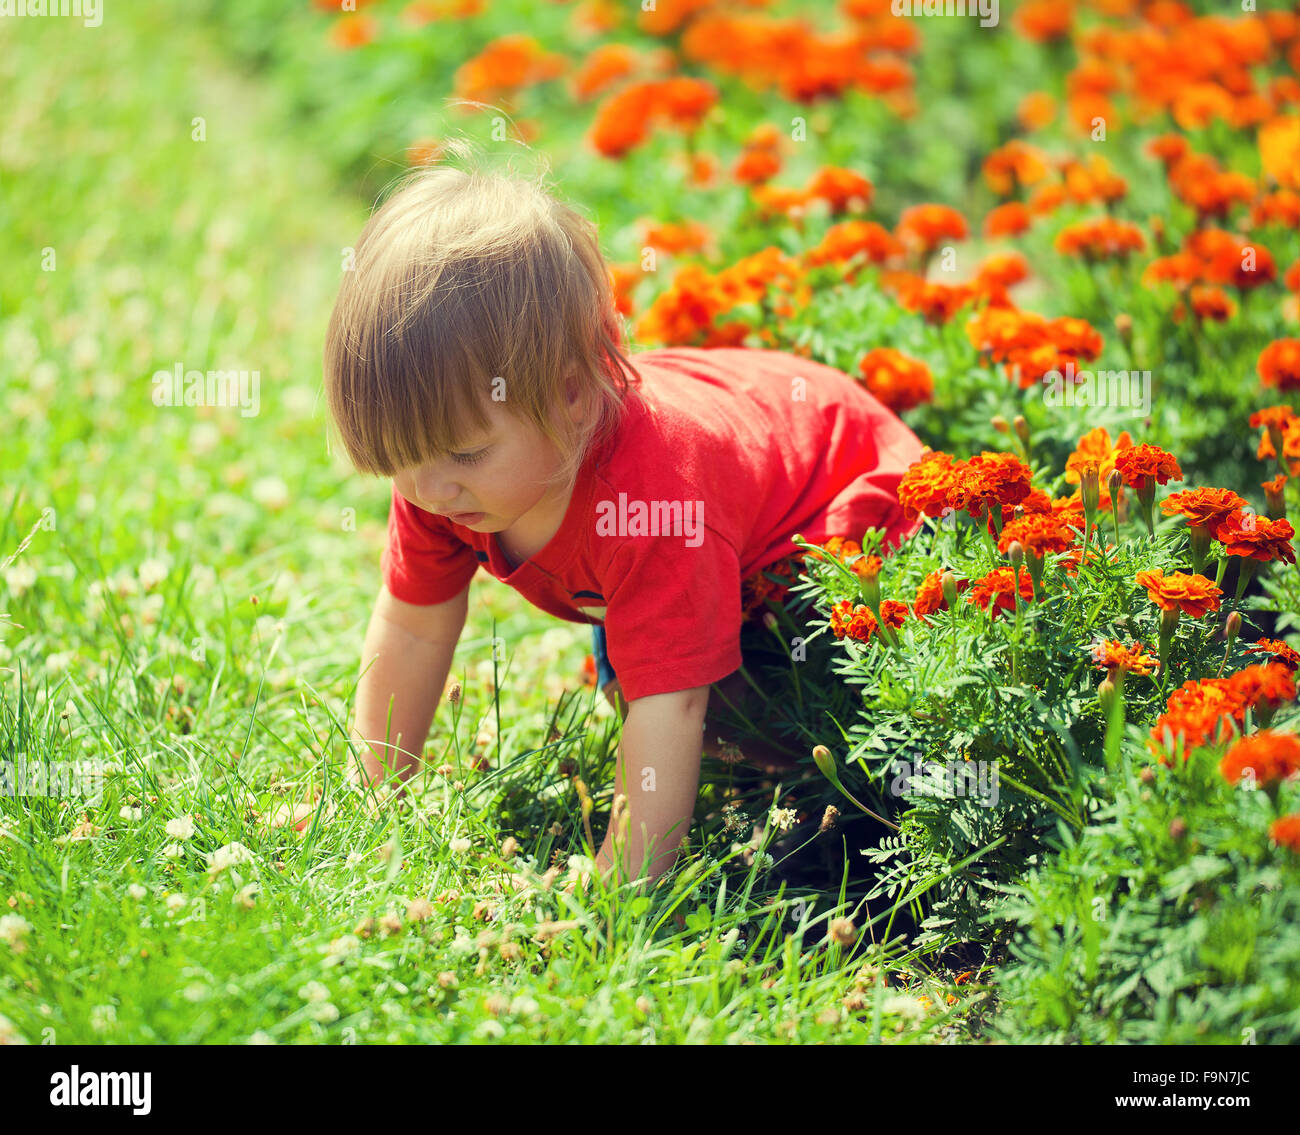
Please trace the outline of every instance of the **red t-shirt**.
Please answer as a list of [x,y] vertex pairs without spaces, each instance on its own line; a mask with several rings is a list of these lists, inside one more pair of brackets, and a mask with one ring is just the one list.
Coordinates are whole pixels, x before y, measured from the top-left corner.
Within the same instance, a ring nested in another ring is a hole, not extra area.
[[479,533],[412,505],[393,489],[383,579],[394,597],[416,605],[442,602],[461,592],[480,564],[539,608],[569,621],[606,624],[607,653],[628,701],[717,682],[740,667],[741,580],[798,549],[788,537],[797,534],[815,544],[837,535],[860,541],[866,527],[884,527],[891,547],[917,530],[922,521],[907,522],[896,496],[897,484],[923,448],[914,433],[857,382],[833,368],[787,353],[761,349],[673,347],[631,354],[647,406],[629,398],[616,430],[585,458],[559,531],[539,553],[512,570],[492,533]]

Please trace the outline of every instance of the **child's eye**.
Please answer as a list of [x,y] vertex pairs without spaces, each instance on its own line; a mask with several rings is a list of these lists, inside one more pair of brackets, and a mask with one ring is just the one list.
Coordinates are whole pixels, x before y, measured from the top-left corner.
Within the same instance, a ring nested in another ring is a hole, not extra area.
[[475,453],[469,454],[452,453],[451,455],[456,462],[463,464],[473,464],[483,459],[487,451],[486,448]]

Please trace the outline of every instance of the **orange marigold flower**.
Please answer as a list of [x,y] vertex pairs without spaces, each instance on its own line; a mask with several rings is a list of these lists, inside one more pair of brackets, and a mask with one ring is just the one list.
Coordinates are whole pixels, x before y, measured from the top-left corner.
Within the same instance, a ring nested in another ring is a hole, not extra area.
[[1274,426],[1280,429],[1285,429],[1288,424],[1296,419],[1296,414],[1289,405],[1279,404],[1252,413],[1248,423],[1255,428],[1262,427],[1266,429]]
[[739,184],[758,185],[771,180],[781,171],[783,164],[778,154],[769,150],[754,148],[747,148],[733,165],[731,172],[732,179]]
[[976,283],[989,282],[1010,286],[1023,281],[1029,277],[1029,264],[1023,256],[1015,252],[991,255],[981,263],[976,273]]
[[[924,615],[948,608],[942,587],[942,571],[936,570],[929,573],[918,588],[912,607],[915,616],[925,622]],[[969,588],[970,580],[963,578],[956,578],[956,589],[959,593]]]
[[1264,706],[1272,712],[1286,702],[1296,699],[1296,687],[1292,671],[1285,663],[1271,661],[1266,663],[1248,666],[1227,678],[1225,689],[1247,707]]
[[1169,516],[1180,515],[1185,517],[1189,526],[1213,529],[1234,511],[1247,505],[1247,501],[1231,490],[1220,488],[1199,488],[1173,493],[1161,502],[1161,511]]
[[1176,572],[1166,576],[1161,568],[1137,573],[1135,578],[1138,585],[1147,588],[1150,599],[1163,611],[1176,610],[1195,618],[1203,616],[1207,611],[1219,609],[1223,591],[1202,575]]
[[1179,290],[1184,290],[1201,278],[1203,270],[1202,261],[1190,252],[1182,251],[1163,257],[1158,257],[1149,262],[1143,272],[1142,281],[1144,286],[1151,287],[1159,283],[1169,283]]
[[859,254],[864,254],[869,263],[882,264],[900,258],[904,252],[903,246],[882,226],[874,221],[850,220],[834,225],[828,230],[820,243],[803,254],[806,265],[815,266],[832,262],[844,262]]
[[1300,739],[1291,734],[1262,731],[1251,736],[1242,738],[1231,747],[1220,762],[1220,772],[1232,784],[1238,784],[1250,769],[1255,783],[1261,786],[1275,784],[1292,776],[1300,769]]
[[1190,289],[1189,298],[1193,312],[1199,319],[1223,322],[1232,317],[1237,312],[1237,304],[1220,288],[1216,286],[1195,285]]
[[832,215],[843,213],[855,207],[864,210],[870,205],[875,190],[870,180],[861,174],[845,168],[825,166],[818,169],[805,187],[805,191],[810,198],[819,198],[829,202]]
[[[991,617],[996,618],[999,610],[1015,612],[1015,579],[1011,566],[996,569],[971,584],[971,594],[968,601],[975,603],[983,610],[989,610]],[[1023,601],[1033,600],[1032,577],[1022,565],[1019,577],[1019,593]]]
[[[1279,116],[1259,129],[1258,140],[1264,170],[1282,185],[1300,191],[1300,116]],[[1293,52],[1293,57],[1300,56],[1300,52]]]
[[895,230],[895,235],[905,244],[920,250],[924,254],[929,253],[946,239],[963,240],[969,235],[966,219],[956,210],[948,206],[937,204],[921,204],[904,209]]
[[1162,161],[1167,168],[1179,160],[1187,154],[1190,148],[1190,144],[1184,135],[1177,133],[1166,133],[1149,140],[1145,148],[1146,152]]
[[572,87],[575,98],[582,101],[592,98],[608,89],[620,79],[633,73],[637,65],[635,52],[626,44],[610,43],[595,48],[585,58],[572,79]]
[[599,154],[610,158],[620,158],[640,144],[649,136],[651,123],[655,110],[655,82],[648,81],[634,83],[615,92],[603,101],[597,109],[589,134],[590,143]]
[[1080,484],[1082,470],[1090,463],[1097,464],[1102,494],[1108,499],[1106,481],[1115,464],[1118,453],[1133,448],[1133,441],[1128,431],[1123,431],[1112,445],[1108,430],[1104,427],[1096,427],[1081,437],[1075,451],[1066,461],[1065,472],[1067,483]]
[[1146,244],[1141,232],[1135,225],[1108,217],[1099,217],[1067,226],[1058,233],[1054,246],[1057,251],[1065,255],[1077,255],[1089,260],[1097,260],[1115,258],[1126,259],[1131,253],[1144,251]]
[[1271,343],[1261,352],[1257,364],[1257,371],[1264,386],[1276,388],[1283,391],[1300,388],[1300,338],[1278,339]]
[[673,255],[704,251],[713,241],[713,235],[708,227],[698,222],[688,221],[682,223],[664,222],[644,226],[642,243]]
[[1013,23],[1017,31],[1027,39],[1037,42],[1045,42],[1065,38],[1069,35],[1073,20],[1073,6],[1068,3],[1063,4],[1058,0],[1027,0],[1013,14]]
[[1019,202],[1013,201],[996,206],[986,215],[983,226],[984,235],[991,238],[1001,236],[1016,236],[1028,230],[1032,221],[1032,216],[1026,206]]
[[1065,552],[1074,544],[1077,534],[1061,524],[1061,519],[1054,513],[1032,513],[1006,523],[998,540],[999,552],[1007,553],[1012,542],[1019,542],[1027,555],[1031,554],[1040,558]]
[[1227,516],[1213,529],[1214,538],[1224,545],[1226,554],[1246,557],[1263,562],[1281,559],[1288,563],[1296,563],[1295,551],[1289,540],[1295,535],[1291,523],[1283,518],[1273,520],[1239,508]]
[[1042,180],[1048,173],[1046,156],[1042,151],[1020,139],[1013,139],[990,153],[983,162],[982,169],[986,181],[995,194],[1008,198],[1018,190]]
[[1290,190],[1280,190],[1274,193],[1265,195],[1256,200],[1252,207],[1251,224],[1256,227],[1274,225],[1289,228],[1300,228],[1300,195]]
[[1118,176],[1108,162],[1098,155],[1092,155],[1086,163],[1071,159],[1066,161],[1063,168],[1067,196],[1077,202],[1082,203],[1093,201],[1111,202],[1121,198],[1127,193],[1127,182]]
[[921,514],[931,517],[938,517],[949,507],[947,501],[948,493],[954,477],[965,466],[965,462],[955,461],[951,455],[937,451],[931,451],[913,463],[901,479],[896,491],[899,501],[903,505],[906,519],[911,523]]
[[875,348],[862,358],[859,367],[869,391],[895,414],[903,412],[932,399],[934,387],[930,370],[924,362],[910,357],[892,348]]
[[378,24],[374,17],[358,13],[341,16],[332,26],[329,33],[331,42],[337,47],[344,50],[354,49],[375,42],[378,30]]
[[1246,707],[1229,689],[1227,679],[1212,678],[1201,680],[1188,680],[1170,695],[1165,713],[1160,716],[1151,731],[1149,745],[1154,750],[1162,753],[1160,760],[1163,765],[1169,763],[1163,753],[1173,751],[1181,735],[1184,743],[1184,760],[1196,747],[1218,744],[1230,739],[1243,723]]
[[1294,852],[1300,853],[1300,813],[1294,813],[1276,819],[1270,824],[1269,833],[1272,840],[1280,846],[1285,847]]
[[1014,454],[985,451],[966,462],[962,468],[953,471],[946,503],[954,509],[965,509],[971,517],[979,517],[991,504],[1015,505],[1029,495],[1031,488],[1032,470]]
[[1153,445],[1143,444],[1122,451],[1116,455],[1115,465],[1126,484],[1140,492],[1147,488],[1149,478],[1162,485],[1171,479],[1181,480],[1183,475],[1176,459],[1173,455]]
[[1039,186],[1030,196],[1027,205],[1031,213],[1036,216],[1048,215],[1054,212],[1064,204],[1068,196],[1066,186],[1059,182]]
[[1300,666],[1300,653],[1281,640],[1261,637],[1255,644],[1247,648],[1247,653],[1268,653],[1274,656],[1278,664],[1286,666],[1294,673]]
[[927,322],[938,325],[948,322],[960,309],[973,301],[976,295],[975,289],[969,284],[950,284],[930,281],[911,273],[892,273],[881,282],[893,287],[903,308],[923,315]]
[[[846,560],[850,557],[860,555],[862,551],[860,544],[853,540],[836,535],[826,540],[823,546],[826,552],[833,556],[842,560]],[[821,560],[826,558],[818,552],[809,552],[810,557]]]
[[[841,600],[834,605],[829,624],[837,640],[847,637],[865,643],[878,632],[879,626],[870,609],[864,605],[854,605],[848,600]],[[904,603],[892,600],[885,600],[880,605],[882,618],[887,626],[896,629],[902,626],[908,614],[908,606]]]
[[1062,316],[1050,321],[1047,326],[1047,333],[1057,349],[1063,355],[1078,360],[1093,360],[1099,355],[1104,345],[1104,338],[1086,320],[1076,317]]
[[1300,260],[1297,260],[1287,271],[1284,277],[1284,285],[1292,292],[1300,293]]
[[[1278,278],[1277,265],[1268,249],[1255,242],[1244,242],[1234,237],[1230,241],[1206,242],[1206,251],[1203,255],[1203,275],[1207,281],[1245,290],[1270,284]],[[1218,230],[1201,230],[1200,237]],[[1188,245],[1194,249],[1195,239],[1189,238]]]
[[1092,651],[1092,657],[1098,669],[1107,669],[1113,678],[1116,669],[1148,677],[1160,665],[1159,660],[1146,652],[1147,648],[1135,641],[1129,648],[1117,641],[1107,640],[1095,644]]
[[1017,109],[1017,119],[1025,129],[1031,131],[1041,129],[1050,123],[1055,115],[1056,101],[1053,96],[1045,92],[1031,92],[1021,99]]

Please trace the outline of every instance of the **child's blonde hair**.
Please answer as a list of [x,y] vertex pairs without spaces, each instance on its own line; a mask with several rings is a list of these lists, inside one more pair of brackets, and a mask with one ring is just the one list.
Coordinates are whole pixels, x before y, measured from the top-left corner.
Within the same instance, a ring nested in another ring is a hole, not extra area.
[[[491,398],[541,430],[563,456],[555,480],[571,484],[586,454],[614,428],[625,398],[636,395],[639,378],[622,349],[622,324],[615,308],[610,271],[600,252],[595,225],[553,197],[541,179],[452,168],[442,163],[411,171],[366,224],[355,247],[353,269],[345,272],[324,343],[324,376],[329,408],[351,461],[359,471],[386,476],[453,450],[465,438],[490,425],[483,406]],[[569,388],[584,398],[589,415],[578,425],[563,411]],[[467,156],[469,145],[450,138],[443,152]]]

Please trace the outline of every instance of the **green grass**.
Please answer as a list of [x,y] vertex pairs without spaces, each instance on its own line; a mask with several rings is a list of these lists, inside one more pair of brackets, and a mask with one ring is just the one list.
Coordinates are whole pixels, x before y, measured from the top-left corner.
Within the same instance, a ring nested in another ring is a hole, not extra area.
[[[145,4],[114,9],[98,30],[59,20],[0,23],[0,76],[20,97],[0,121],[0,166],[7,208],[0,216],[0,401],[7,421],[0,478],[0,747],[6,760],[91,763],[102,772],[94,799],[0,799],[0,1031],[32,1043],[191,1043],[511,1040],[613,1042],[938,1039],[954,1028],[944,996],[957,991],[939,971],[900,990],[893,972],[925,969],[885,938],[889,912],[842,909],[839,872],[795,918],[778,869],[748,864],[716,819],[729,791],[759,820],[784,789],[707,766],[698,818],[711,818],[709,853],[650,897],[510,892],[499,845],[511,835],[537,868],[584,853],[577,801],[559,762],[572,761],[608,814],[617,721],[581,680],[587,629],[545,618],[506,587],[479,576],[454,673],[464,681],[464,703],[439,707],[428,766],[455,765],[376,817],[338,789],[345,756],[343,733],[384,536],[388,483],[358,478],[327,442],[319,354],[344,249],[360,231],[367,209],[297,137],[276,97],[228,68],[203,30]],[[249,369],[260,373],[260,413],[153,405],[151,374],[181,362],[186,369]],[[271,808],[311,798],[320,787],[323,806],[304,834],[267,828]],[[849,913],[864,933],[852,951],[827,941],[828,922]],[[239,844],[248,858],[222,868],[215,852]],[[866,959],[891,971],[890,983],[858,975]],[[504,674],[492,662],[493,634],[507,640]],[[194,834],[179,840],[165,828],[191,816]],[[955,1013],[980,999],[966,983]]]

